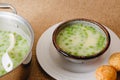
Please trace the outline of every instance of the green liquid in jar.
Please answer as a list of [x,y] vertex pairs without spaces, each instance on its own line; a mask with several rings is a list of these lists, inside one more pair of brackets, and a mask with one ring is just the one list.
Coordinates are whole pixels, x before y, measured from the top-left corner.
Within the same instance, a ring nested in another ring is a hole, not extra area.
[[71,55],[78,56],[90,56],[95,54],[99,52],[105,47],[106,43],[106,38],[105,34],[98,29],[94,27],[90,26],[87,25],[87,26],[81,23],[74,23],[76,24],[67,25],[67,27],[66,27],[58,33],[57,39],[57,43],[61,49]]
[[2,57],[6,52],[6,51],[8,48],[10,44],[9,35],[11,33],[14,35],[15,39],[15,44],[14,48],[10,51],[8,53],[13,63],[13,66],[14,68],[20,64],[20,63],[24,58],[27,54],[29,50],[30,47],[27,40],[25,38],[18,34],[14,32],[4,31],[0,31],[0,76],[2,76],[2,75],[7,73],[4,68],[1,61]]

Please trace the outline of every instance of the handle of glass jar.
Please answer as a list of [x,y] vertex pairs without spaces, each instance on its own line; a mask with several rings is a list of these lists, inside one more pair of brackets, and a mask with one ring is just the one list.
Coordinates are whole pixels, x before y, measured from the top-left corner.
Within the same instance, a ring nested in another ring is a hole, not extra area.
[[11,5],[6,3],[0,3],[0,8],[3,9],[11,9],[12,13],[17,14],[17,12],[15,8]]

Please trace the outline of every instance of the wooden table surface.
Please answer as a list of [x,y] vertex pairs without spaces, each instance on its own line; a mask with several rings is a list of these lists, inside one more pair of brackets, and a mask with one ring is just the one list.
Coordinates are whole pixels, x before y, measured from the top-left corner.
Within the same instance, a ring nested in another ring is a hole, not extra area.
[[[19,15],[23,17],[27,20],[28,20],[32,27],[34,31],[35,36],[33,49],[32,50],[33,54],[32,55],[32,61],[29,67],[27,65],[27,68],[23,69],[25,67],[19,67],[16,69],[16,73],[14,70],[12,74],[11,73],[4,77],[0,78],[0,80],[54,80],[45,72],[44,72],[37,61],[36,56],[36,48],[37,42],[39,38],[45,30],[46,30],[51,26],[59,22],[64,21],[71,19],[78,18],[86,18],[94,20],[103,24],[110,28],[112,30],[120,37],[120,0],[0,0],[0,3],[8,3],[13,5],[16,9]],[[11,79],[11,75],[15,75],[12,77]]]

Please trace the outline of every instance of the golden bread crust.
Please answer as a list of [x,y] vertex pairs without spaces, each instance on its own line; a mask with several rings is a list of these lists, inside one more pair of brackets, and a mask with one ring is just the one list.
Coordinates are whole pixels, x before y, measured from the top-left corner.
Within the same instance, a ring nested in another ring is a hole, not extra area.
[[109,60],[109,64],[114,67],[117,71],[120,71],[120,52],[115,52],[117,53],[113,53],[110,57]]
[[95,73],[96,77],[96,80],[116,80],[117,76],[117,72],[116,71],[112,66],[107,65],[104,65],[100,66],[96,71],[96,75]]

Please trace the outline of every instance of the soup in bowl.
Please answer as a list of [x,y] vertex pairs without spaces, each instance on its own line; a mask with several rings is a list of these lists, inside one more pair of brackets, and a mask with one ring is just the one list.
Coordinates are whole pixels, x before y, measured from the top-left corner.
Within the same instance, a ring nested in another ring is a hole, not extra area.
[[110,36],[107,30],[104,26],[97,22],[92,20],[84,19],[76,19],[74,20],[70,20],[65,22],[61,24],[54,30],[52,38],[53,43],[56,49],[60,55],[61,55],[68,60],[74,62],[78,63],[82,63],[89,60],[89,61],[94,59],[105,53],[105,52],[108,48],[110,44]]

